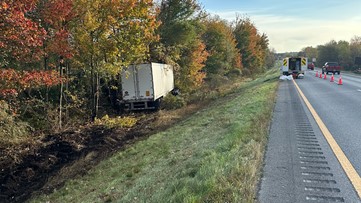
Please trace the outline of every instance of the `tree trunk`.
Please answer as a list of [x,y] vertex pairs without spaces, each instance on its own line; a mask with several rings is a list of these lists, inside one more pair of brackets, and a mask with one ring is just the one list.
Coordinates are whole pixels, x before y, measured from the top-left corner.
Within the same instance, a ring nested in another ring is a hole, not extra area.
[[96,114],[96,107],[95,109],[96,104],[95,100],[96,96],[95,96],[96,94],[94,78],[95,78],[94,75],[94,71],[93,56],[91,56],[90,69],[91,67],[91,101],[92,113],[91,117],[92,121],[94,121],[97,115]]
[[[46,56],[45,55],[43,59],[44,65],[43,63],[44,67],[44,70],[48,70],[48,61],[50,59]],[[48,87],[46,87],[46,102],[49,102],[49,94],[50,88]],[[43,48],[45,51],[45,43],[44,41]]]
[[99,73],[97,70],[96,77],[96,92],[95,105],[96,103],[95,108],[95,115],[97,118],[99,110],[99,105],[100,89],[100,82]]
[[[66,77],[65,86],[65,90],[68,94],[69,90],[69,67],[70,65],[68,61],[66,64],[66,74],[65,79]],[[65,113],[65,118],[67,121],[69,117],[68,102],[68,98],[66,94],[64,94],[65,102],[66,102]]]
[[62,77],[63,79],[62,75],[63,77],[62,71],[62,67],[60,67],[60,74],[61,78],[60,91],[59,111],[59,130],[63,129],[62,128],[62,108],[63,92],[63,82]]

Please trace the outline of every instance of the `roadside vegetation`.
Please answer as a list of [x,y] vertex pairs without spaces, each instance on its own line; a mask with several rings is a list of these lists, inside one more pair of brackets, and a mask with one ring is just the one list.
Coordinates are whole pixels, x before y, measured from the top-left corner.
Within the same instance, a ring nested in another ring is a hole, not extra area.
[[[256,79],[273,67],[275,61],[274,52],[269,46],[268,36],[258,31],[256,25],[247,17],[239,17],[231,22],[208,14],[196,0],[164,0],[160,1],[146,0],[109,1],[95,0],[90,1],[78,0],[3,0],[0,6],[0,50],[0,202],[21,202],[26,200],[32,192],[39,190],[49,191],[62,185],[66,179],[70,179],[79,174],[84,174],[103,159],[147,137],[150,132],[158,132],[187,117],[208,104],[225,96],[241,83]],[[154,62],[170,64],[174,67],[175,86],[180,89],[180,95],[176,97],[170,96],[163,99],[163,110],[155,113],[133,114],[121,114],[119,102],[122,98],[120,72],[131,64],[147,63]],[[242,92],[253,91],[252,87],[258,83],[248,83],[241,88]],[[196,165],[204,162],[206,158],[194,159]],[[209,195],[210,199],[220,199]],[[214,134],[212,139],[219,140]],[[230,136],[229,142],[235,139]],[[226,124],[224,130],[229,130]],[[214,145],[217,149],[222,146]],[[230,128],[242,128],[235,126]]]
[[208,106],[170,128],[135,144],[126,149],[115,154],[95,167],[86,175],[73,180],[69,180],[62,188],[49,195],[43,195],[30,202],[182,202],[254,202],[263,159],[263,154],[267,140],[268,130],[275,99],[275,94],[278,84],[278,70],[272,70],[252,81],[243,81],[226,95],[212,102]]
[[206,95],[226,81],[254,76],[271,68],[275,60],[272,50],[268,46],[267,35],[259,33],[256,27],[249,18],[238,18],[233,23],[207,14],[196,0],[163,0],[156,3],[151,0],[134,1],[136,0],[106,2],[99,0],[88,1],[78,0],[33,0],[24,2],[20,0],[11,1],[5,0],[0,6],[0,28],[1,34],[0,39],[0,100],[2,104],[2,111],[6,111],[6,118],[29,126],[33,130],[17,134],[9,135],[20,141],[23,134],[60,132],[109,116],[119,116],[119,102],[122,98],[121,83],[119,76],[120,71],[127,68],[129,64],[153,62],[172,64],[175,71],[175,86],[181,90],[181,96],[177,98],[166,98],[165,107],[169,109],[179,108],[193,102],[200,95]]
[[342,40],[338,41],[332,40],[325,44],[314,47],[311,46],[303,48],[298,54],[300,56],[304,56],[310,59],[314,58],[317,60],[314,64],[318,67],[322,67],[326,62],[337,62],[347,71],[351,71],[357,73],[361,73],[361,36],[355,36],[349,41]]
[[[124,1],[82,0],[4,0],[0,5],[0,93],[0,202],[24,201],[34,191],[42,189],[51,190],[61,186],[66,179],[85,173],[103,159],[147,137],[150,132],[158,132],[191,115],[189,119],[194,126],[189,126],[186,120],[168,132],[158,134],[146,141],[142,141],[135,147],[131,147],[110,160],[119,159],[123,160],[122,168],[118,168],[120,174],[127,174],[118,178],[113,189],[120,192],[129,191],[128,196],[118,193],[114,196],[105,187],[93,201],[104,201],[122,198],[127,201],[148,198],[160,200],[170,193],[173,200],[202,201],[227,199],[251,201],[258,171],[257,166],[234,167],[243,163],[259,163],[259,150],[263,149],[265,131],[263,127],[267,126],[271,97],[266,95],[273,92],[275,73],[269,72],[275,63],[275,51],[269,47],[268,35],[259,32],[250,18],[240,16],[231,22],[208,14],[197,0],[128,0]],[[122,98],[121,85],[119,73],[130,65],[149,62],[167,63],[174,67],[175,86],[180,89],[181,94],[176,97],[170,95],[163,99],[163,110],[156,113],[145,113],[141,115],[121,114],[119,102]],[[353,56],[361,54],[360,37],[355,37],[349,44],[342,42],[329,44],[337,51],[339,59],[349,63]],[[158,181],[156,170],[175,177],[159,178],[162,187],[156,187],[157,183],[144,179],[145,189],[142,185],[144,171],[149,171],[148,177]],[[73,166],[62,180],[50,184],[52,178],[69,165]],[[139,153],[147,159],[139,163],[127,163],[126,158],[138,159]],[[141,197],[133,195],[140,189],[150,190]],[[166,137],[173,141],[164,146],[158,144]],[[246,183],[238,188],[242,193],[237,193],[232,184]],[[192,113],[211,103],[211,109]],[[149,197],[150,193],[157,190],[159,196]],[[228,178],[236,178],[235,182],[222,178],[225,173]],[[208,181],[204,178],[209,174],[214,174]],[[179,166],[189,165],[190,171]],[[250,180],[236,179],[253,176]],[[125,183],[124,188],[118,187],[120,183]],[[200,145],[205,151],[194,147]],[[321,59],[322,52],[321,48],[318,53]],[[90,158],[94,162],[85,162]]]

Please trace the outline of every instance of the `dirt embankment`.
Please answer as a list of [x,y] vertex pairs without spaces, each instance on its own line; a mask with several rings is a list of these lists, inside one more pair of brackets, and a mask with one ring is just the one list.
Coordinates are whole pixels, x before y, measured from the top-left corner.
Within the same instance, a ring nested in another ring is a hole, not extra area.
[[103,127],[85,127],[82,129],[73,130],[46,136],[32,142],[26,145],[12,149],[0,147],[0,202],[23,202],[36,193],[49,193],[63,185],[67,179],[71,179],[77,176],[86,174],[88,170],[105,158],[110,156],[113,153],[156,131],[148,126],[150,123],[154,123],[156,119],[156,115],[151,115],[141,119],[135,127],[131,129],[107,129]]

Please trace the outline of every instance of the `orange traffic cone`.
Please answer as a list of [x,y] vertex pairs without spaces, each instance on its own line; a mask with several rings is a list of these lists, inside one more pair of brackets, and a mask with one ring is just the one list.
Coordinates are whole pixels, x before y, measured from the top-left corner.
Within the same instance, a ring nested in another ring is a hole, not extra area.
[[318,71],[316,71],[316,73],[315,77],[318,77]]
[[322,78],[322,73],[320,73],[319,78]]
[[338,85],[343,85],[342,78],[341,74],[340,77],[338,81]]
[[330,81],[330,82],[334,82],[334,75],[332,74]]
[[325,72],[324,77],[325,81],[327,78],[327,74]]

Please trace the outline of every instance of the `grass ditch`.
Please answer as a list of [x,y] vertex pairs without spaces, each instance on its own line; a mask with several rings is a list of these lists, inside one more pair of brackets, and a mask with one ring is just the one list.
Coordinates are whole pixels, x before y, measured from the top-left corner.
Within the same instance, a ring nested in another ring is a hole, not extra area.
[[107,159],[95,167],[85,176],[67,182],[64,187],[49,195],[45,195],[34,198],[29,202],[184,202],[254,202],[256,195],[265,146],[267,142],[268,129],[274,104],[275,94],[278,84],[278,73],[275,69],[255,80],[242,83],[240,87],[229,90],[229,94],[225,95],[211,103],[207,108],[201,110],[170,128],[139,142]]

